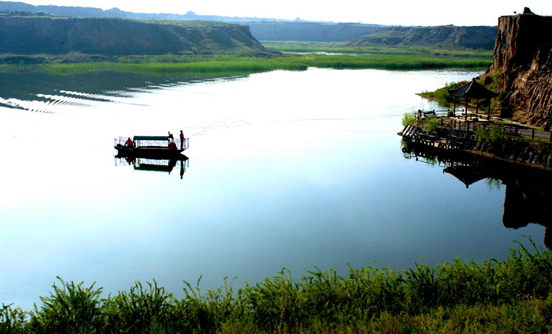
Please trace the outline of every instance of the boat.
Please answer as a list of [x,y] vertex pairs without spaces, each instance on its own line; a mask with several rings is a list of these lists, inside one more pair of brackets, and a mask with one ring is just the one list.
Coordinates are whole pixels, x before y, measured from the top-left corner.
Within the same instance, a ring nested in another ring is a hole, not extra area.
[[183,151],[189,147],[189,138],[184,138],[183,142],[179,138],[175,141],[166,136],[135,136],[131,138],[129,137],[120,137],[115,139],[115,148],[120,156],[135,157],[166,158],[181,156]]

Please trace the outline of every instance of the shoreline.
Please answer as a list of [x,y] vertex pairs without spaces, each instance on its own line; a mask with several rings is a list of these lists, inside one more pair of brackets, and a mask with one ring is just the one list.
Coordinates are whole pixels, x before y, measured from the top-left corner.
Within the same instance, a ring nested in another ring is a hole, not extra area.
[[477,331],[516,329],[531,332],[546,332],[552,330],[552,319],[548,316],[552,306],[552,251],[538,248],[531,239],[527,238],[528,248],[520,242],[510,250],[510,256],[500,261],[492,259],[479,263],[463,260],[459,257],[434,267],[423,264],[409,270],[376,269],[370,266],[359,269],[350,268],[348,275],[340,276],[332,269],[324,271],[316,269],[297,280],[292,278],[291,272],[284,268],[277,275],[234,292],[230,283],[225,278],[225,285],[215,290],[200,291],[200,278],[194,286],[184,280],[184,298],[178,299],[155,282],[137,283],[128,290],[103,298],[101,287],[66,281],[58,277],[50,296],[41,298],[42,304],[36,306],[34,311],[25,311],[13,305],[3,305],[0,309],[0,328],[12,333],[72,332],[77,333],[106,332],[132,332],[257,333],[320,333],[444,331],[456,330]]

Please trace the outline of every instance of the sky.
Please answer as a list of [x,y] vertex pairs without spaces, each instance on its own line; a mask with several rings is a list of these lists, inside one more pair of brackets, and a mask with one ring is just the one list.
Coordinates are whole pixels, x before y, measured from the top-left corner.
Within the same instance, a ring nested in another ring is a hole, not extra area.
[[147,13],[167,13],[184,14],[191,10],[199,15],[211,15],[266,18],[287,19],[293,20],[299,17],[303,20],[343,22],[360,22],[370,24],[431,26],[452,24],[458,26],[468,26],[479,25],[496,26],[498,17],[524,11],[522,7],[529,7],[535,14],[552,16],[552,0],[459,0],[455,1],[437,0],[385,0],[381,1],[359,0],[322,1],[318,0],[286,0],[270,1],[248,0],[165,0],[147,1],[125,0],[49,0],[20,0],[23,2],[35,5],[49,5],[91,7],[110,9],[115,7],[125,11]]

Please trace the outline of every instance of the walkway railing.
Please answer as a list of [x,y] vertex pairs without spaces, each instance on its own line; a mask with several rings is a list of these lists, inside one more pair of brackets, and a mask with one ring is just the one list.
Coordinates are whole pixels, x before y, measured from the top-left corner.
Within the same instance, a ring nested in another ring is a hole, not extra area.
[[494,129],[498,130],[502,129],[505,134],[522,138],[552,142],[552,132],[526,126],[511,122],[505,122],[501,124],[493,122],[493,118],[483,114],[468,113],[467,118],[463,111],[457,111],[456,116],[451,117],[451,110],[439,110],[423,111],[419,110],[417,116],[423,119],[434,117],[440,118],[443,125],[448,125],[451,129],[470,132],[480,129]]

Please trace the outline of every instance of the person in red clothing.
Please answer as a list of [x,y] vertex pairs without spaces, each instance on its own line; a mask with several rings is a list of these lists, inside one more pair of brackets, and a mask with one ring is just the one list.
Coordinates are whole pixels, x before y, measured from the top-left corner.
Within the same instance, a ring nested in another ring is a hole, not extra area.
[[184,142],[185,138],[182,130],[180,130],[180,134],[181,148],[183,151],[184,147]]
[[134,147],[134,143],[133,142],[130,138],[131,137],[129,137],[126,142],[125,145],[128,147]]

